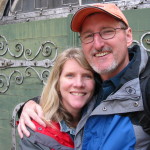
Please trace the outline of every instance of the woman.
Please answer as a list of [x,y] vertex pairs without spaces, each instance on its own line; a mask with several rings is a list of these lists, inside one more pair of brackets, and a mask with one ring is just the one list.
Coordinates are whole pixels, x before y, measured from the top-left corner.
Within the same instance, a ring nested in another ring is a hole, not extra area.
[[23,150],[64,150],[70,150],[74,149],[73,138],[75,134],[75,130],[76,126],[80,119],[83,107],[88,103],[94,92],[95,83],[93,70],[92,69],[87,62],[81,50],[76,48],[73,48],[66,50],[60,54],[55,62],[54,66],[51,72],[46,85],[43,90],[40,100],[40,104],[42,108],[44,113],[44,117],[43,119],[46,123],[48,127],[44,127],[38,124],[37,122],[33,121],[36,127],[36,131],[30,131],[31,135],[29,138],[25,137],[20,141],[20,149]]

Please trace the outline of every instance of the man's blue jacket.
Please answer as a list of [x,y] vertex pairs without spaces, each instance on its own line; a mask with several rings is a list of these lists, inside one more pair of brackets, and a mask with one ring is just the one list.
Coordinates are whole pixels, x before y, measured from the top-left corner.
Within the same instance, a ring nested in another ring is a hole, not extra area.
[[[94,97],[88,105],[86,109],[87,109],[77,127],[76,131],[75,144],[76,150],[134,150],[148,150],[150,143],[150,136],[144,131],[142,127],[138,122],[138,118],[135,117],[139,112],[143,112],[144,108],[143,103],[143,98],[140,85],[140,81],[139,77],[145,68],[148,61],[148,55],[146,51],[142,48],[136,45],[129,49],[129,54],[134,54],[131,61],[132,62],[127,68],[123,74],[120,79],[119,84],[115,90],[104,99],[101,100],[98,94]],[[98,105],[97,101],[100,101]]]

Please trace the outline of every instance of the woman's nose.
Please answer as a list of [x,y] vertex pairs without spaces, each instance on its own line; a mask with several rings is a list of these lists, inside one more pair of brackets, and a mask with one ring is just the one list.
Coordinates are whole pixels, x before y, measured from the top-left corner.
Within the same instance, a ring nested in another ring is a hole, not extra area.
[[80,87],[84,87],[84,81],[81,77],[77,77],[75,81],[74,82],[74,86],[82,88]]

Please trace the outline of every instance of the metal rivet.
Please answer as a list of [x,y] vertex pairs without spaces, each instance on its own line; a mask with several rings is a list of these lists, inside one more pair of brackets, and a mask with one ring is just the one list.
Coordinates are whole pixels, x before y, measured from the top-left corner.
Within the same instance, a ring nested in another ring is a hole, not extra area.
[[39,126],[38,130],[42,130],[41,126],[40,128]]
[[147,39],[145,40],[147,44],[150,44],[150,39]]
[[104,106],[102,110],[105,111],[108,109],[105,107]]
[[135,102],[134,105],[136,107],[140,104],[137,102]]

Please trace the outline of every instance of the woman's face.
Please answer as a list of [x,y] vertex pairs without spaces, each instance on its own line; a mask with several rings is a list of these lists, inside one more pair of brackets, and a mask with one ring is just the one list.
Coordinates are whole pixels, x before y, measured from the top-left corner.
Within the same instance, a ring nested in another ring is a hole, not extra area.
[[94,77],[93,73],[92,72],[81,67],[80,64],[73,59],[71,59],[66,61],[63,67],[62,73],[61,73],[59,82],[60,88],[60,92],[62,97],[62,101],[65,108],[72,114],[77,113],[75,112],[80,112],[83,107],[89,101],[93,94],[95,84]]

